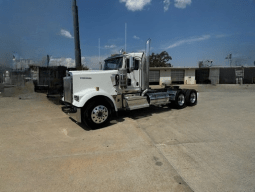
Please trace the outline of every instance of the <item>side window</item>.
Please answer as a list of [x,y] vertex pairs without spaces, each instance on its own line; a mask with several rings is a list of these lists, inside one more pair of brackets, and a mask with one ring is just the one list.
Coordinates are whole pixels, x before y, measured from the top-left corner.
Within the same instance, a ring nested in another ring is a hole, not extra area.
[[139,68],[139,60],[136,60],[135,58],[134,63],[134,70],[138,70]]
[[129,69],[129,59],[126,59],[126,68]]
[[[134,70],[138,70],[139,68],[139,60],[137,60],[133,58],[134,68]],[[129,59],[126,59],[126,66],[128,70],[129,67]]]

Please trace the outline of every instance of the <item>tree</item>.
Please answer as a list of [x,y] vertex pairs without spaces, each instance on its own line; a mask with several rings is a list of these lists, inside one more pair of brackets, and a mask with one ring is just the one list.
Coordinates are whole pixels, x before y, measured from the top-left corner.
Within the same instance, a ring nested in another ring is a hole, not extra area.
[[77,67],[74,67],[78,70],[89,70],[89,67],[85,66],[87,65],[81,64],[83,65],[76,68]]
[[172,57],[170,56],[169,55],[166,51],[162,51],[160,54],[156,54],[152,53],[150,57],[150,67],[172,67],[171,63],[168,63],[169,60],[172,60]]
[[83,65],[82,68],[82,70],[89,70],[89,68],[87,66]]

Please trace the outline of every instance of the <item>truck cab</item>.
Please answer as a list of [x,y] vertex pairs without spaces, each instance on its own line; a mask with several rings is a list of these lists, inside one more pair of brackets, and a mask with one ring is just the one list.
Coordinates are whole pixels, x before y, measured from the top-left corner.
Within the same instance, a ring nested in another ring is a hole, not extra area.
[[119,54],[113,55],[105,60],[105,62],[103,70],[111,70],[126,71],[127,84],[126,85],[125,90],[121,91],[132,93],[141,91],[142,82],[141,77],[142,76],[141,71],[142,62],[144,55],[144,53],[129,53],[127,54]]

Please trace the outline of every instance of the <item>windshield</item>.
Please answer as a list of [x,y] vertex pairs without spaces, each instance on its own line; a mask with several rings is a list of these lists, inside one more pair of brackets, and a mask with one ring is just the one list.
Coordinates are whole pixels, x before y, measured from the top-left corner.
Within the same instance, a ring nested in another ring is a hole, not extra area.
[[115,58],[107,60],[105,60],[104,69],[105,70],[116,70],[122,67],[123,58],[121,57],[119,58]]

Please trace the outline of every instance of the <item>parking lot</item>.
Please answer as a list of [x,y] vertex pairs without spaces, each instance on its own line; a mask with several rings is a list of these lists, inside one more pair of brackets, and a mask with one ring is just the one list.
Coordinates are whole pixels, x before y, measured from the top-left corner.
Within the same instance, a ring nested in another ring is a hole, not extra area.
[[62,110],[63,106],[58,102],[58,98],[47,98],[44,93],[34,93],[30,85],[22,89],[10,88],[1,94],[9,97],[0,97],[0,191],[145,191],[158,191],[175,192],[187,191],[206,192],[220,191],[255,192],[255,85],[203,85],[191,86],[199,91],[198,105],[192,107],[187,107],[180,110],[163,107],[154,107],[127,112],[121,112],[119,116],[112,121],[110,126],[100,129],[92,130],[71,120]]

